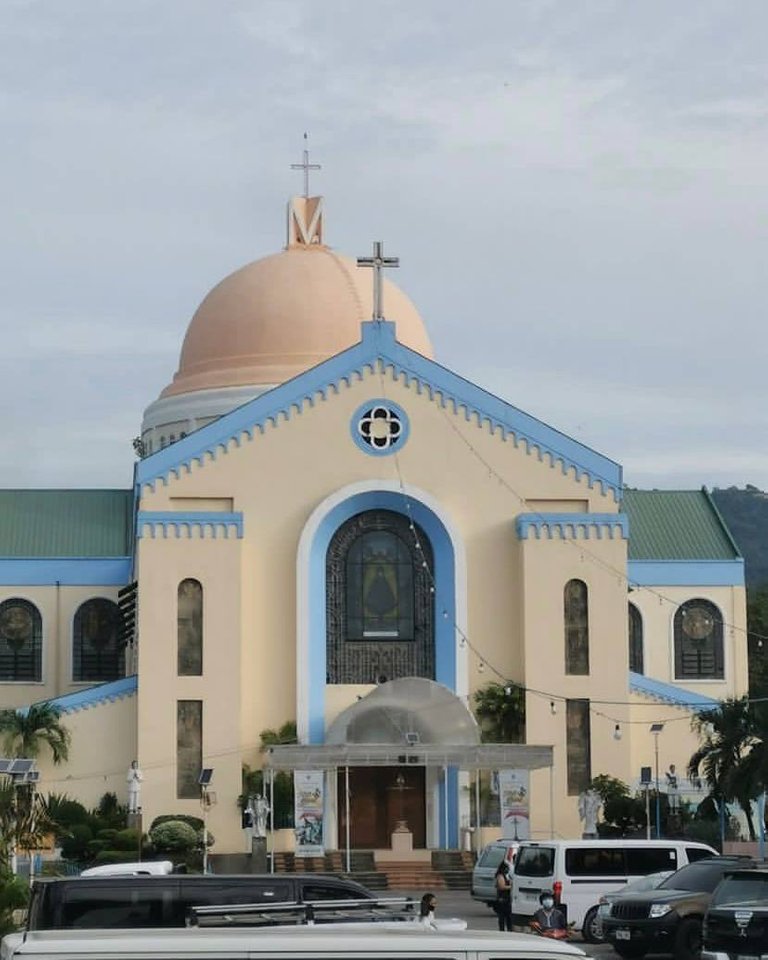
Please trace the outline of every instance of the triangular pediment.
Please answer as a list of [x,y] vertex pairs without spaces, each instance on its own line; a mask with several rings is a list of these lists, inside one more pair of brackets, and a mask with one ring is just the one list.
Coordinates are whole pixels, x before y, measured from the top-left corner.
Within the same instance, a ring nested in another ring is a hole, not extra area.
[[334,392],[371,372],[382,370],[428,394],[455,414],[486,428],[564,473],[572,472],[577,479],[586,478],[590,486],[598,486],[604,492],[612,491],[618,501],[621,493],[622,478],[620,465],[400,343],[395,337],[395,324],[387,321],[369,321],[362,324],[362,337],[360,342],[247,403],[215,421],[141,461],[137,467],[137,483],[151,485],[190,470],[193,463],[205,464],[271,425],[275,427]]

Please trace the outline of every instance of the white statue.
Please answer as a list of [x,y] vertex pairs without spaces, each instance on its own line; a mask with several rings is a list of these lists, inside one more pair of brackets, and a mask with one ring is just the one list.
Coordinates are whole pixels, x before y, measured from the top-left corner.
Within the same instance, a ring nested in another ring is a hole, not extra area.
[[267,835],[267,818],[271,811],[270,804],[261,794],[257,794],[252,804],[254,819],[254,836],[257,838],[265,838]]
[[671,763],[669,769],[666,773],[667,787],[667,794],[669,809],[671,813],[678,813],[680,803],[679,792],[679,783],[675,765]]
[[143,778],[143,774],[139,768],[137,760],[133,760],[126,776],[126,780],[128,789],[128,814],[138,814],[141,809],[140,795]]
[[590,789],[580,794],[578,800],[578,811],[580,819],[584,822],[584,829],[583,833],[584,837],[597,836],[597,820],[598,812],[602,803],[600,795],[594,789]]
[[245,832],[246,846],[246,852],[251,854],[253,847],[253,842],[255,819],[255,815],[253,807],[252,798],[248,797],[246,806],[243,810],[242,815],[242,827]]

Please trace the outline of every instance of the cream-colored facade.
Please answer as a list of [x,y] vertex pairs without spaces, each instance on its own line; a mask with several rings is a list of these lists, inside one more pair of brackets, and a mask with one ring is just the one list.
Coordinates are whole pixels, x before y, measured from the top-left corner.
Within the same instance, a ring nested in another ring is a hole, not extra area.
[[[747,689],[744,566],[704,492],[692,493],[707,529],[702,555],[633,551],[633,522],[649,526],[647,507],[658,507],[660,527],[676,514],[660,497],[623,490],[620,466],[435,364],[421,320],[407,297],[385,284],[383,318],[368,320],[372,273],[331,252],[322,242],[322,206],[316,198],[291,202],[288,248],[225,279],[197,312],[173,384],[148,409],[136,477],[134,537],[120,567],[81,583],[45,582],[46,572],[8,561],[14,579],[0,589],[0,645],[3,641],[3,606],[21,598],[37,607],[41,622],[40,682],[1,682],[3,707],[56,698],[75,737],[72,757],[62,769],[41,758],[41,785],[94,803],[108,788],[125,795],[125,771],[135,757],[144,776],[141,795],[145,826],[161,813],[200,813],[200,801],[189,775],[194,765],[213,768],[216,802],[208,814],[218,853],[240,851],[243,844],[238,803],[243,765],[260,766],[260,732],[295,719],[302,744],[319,744],[338,715],[419,662],[417,676],[444,684],[466,708],[489,681],[526,688],[526,743],[553,747],[553,767],[531,773],[531,835],[580,836],[577,798],[589,775],[609,774],[634,785],[643,766],[683,767],[696,745],[689,723],[694,710]],[[136,680],[105,677],[103,687],[73,682],[73,625],[78,606],[95,597],[113,599],[131,579],[138,583],[138,634],[122,665]],[[470,815],[466,779],[428,770],[424,779],[423,846],[456,846]],[[180,584],[199,584],[194,664],[181,667],[188,624],[180,612]],[[326,774],[325,844],[342,846],[335,775]],[[352,547],[368,530],[386,538],[365,540],[368,559],[353,560]],[[100,569],[94,558],[87,570],[60,575],[75,582]],[[628,634],[628,602],[642,625]],[[659,721],[665,730],[655,739],[648,728]],[[399,560],[385,559],[396,542]]]

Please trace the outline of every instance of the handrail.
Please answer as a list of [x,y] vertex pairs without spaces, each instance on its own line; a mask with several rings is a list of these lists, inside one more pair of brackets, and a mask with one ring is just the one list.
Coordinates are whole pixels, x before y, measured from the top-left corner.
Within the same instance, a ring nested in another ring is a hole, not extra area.
[[415,901],[409,897],[387,897],[381,898],[345,899],[296,902],[292,901],[269,903],[206,905],[189,907],[187,917],[187,926],[209,926],[239,924],[245,926],[265,926],[285,924],[295,925],[337,922],[350,922],[363,920],[372,922],[413,920]]

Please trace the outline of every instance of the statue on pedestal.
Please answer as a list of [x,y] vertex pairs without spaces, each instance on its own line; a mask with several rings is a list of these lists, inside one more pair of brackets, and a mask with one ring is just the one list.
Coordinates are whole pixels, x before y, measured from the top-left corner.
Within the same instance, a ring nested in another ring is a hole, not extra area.
[[578,802],[578,811],[580,819],[584,822],[583,838],[591,838],[597,836],[597,818],[599,809],[602,803],[600,795],[594,790],[590,788],[579,795]]
[[254,836],[257,838],[266,838],[267,834],[267,819],[271,811],[270,805],[266,798],[259,794],[254,799],[252,806],[254,817]]
[[139,814],[141,810],[140,794],[143,775],[139,768],[137,760],[133,760],[126,775],[126,779],[128,791],[128,814]]

